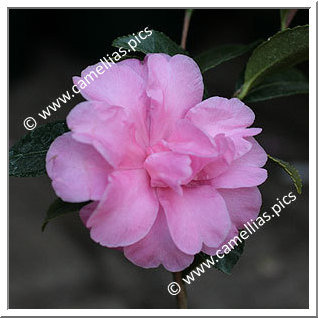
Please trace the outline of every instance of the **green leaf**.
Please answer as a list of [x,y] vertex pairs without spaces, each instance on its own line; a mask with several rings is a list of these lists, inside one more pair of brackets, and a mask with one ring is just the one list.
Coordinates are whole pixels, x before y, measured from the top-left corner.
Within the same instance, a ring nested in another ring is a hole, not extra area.
[[[233,249],[227,254],[222,254],[225,256],[222,258],[218,258],[217,256],[213,256],[213,259],[215,263],[213,266],[217,269],[228,275],[231,274],[233,268],[243,253],[245,242],[246,241],[242,240],[242,243],[238,243],[236,247]],[[201,252],[197,254],[196,253],[193,263],[187,268],[182,272],[183,277],[186,277],[192,270],[196,270],[196,268],[201,266],[201,264],[207,260],[211,260],[211,256],[206,254],[202,252]]]
[[[147,38],[143,40],[136,46],[135,51],[145,53],[143,54],[154,53],[165,53],[171,56],[178,54],[188,55],[188,52],[183,49],[162,32],[151,30],[152,34],[147,37]],[[119,48],[121,47],[127,50],[131,51],[132,49],[128,44],[130,40],[136,41],[134,35],[125,36],[119,37],[112,42],[112,46]]]
[[308,81],[303,74],[299,71],[295,69],[289,69],[287,70],[267,77],[263,80],[261,84],[252,89],[244,99],[245,102],[256,102],[263,101],[280,97],[293,95],[298,94],[307,94],[309,91],[309,85]]
[[271,157],[273,156],[268,155],[269,158],[276,163],[282,167],[287,173],[291,178],[298,193],[301,194],[302,190],[302,180],[298,171],[294,166],[289,163],[277,158]]
[[68,131],[67,126],[65,122],[55,122],[40,126],[24,136],[15,144],[10,148],[9,155],[9,175],[11,176],[20,177],[39,176],[46,173],[45,157],[51,143],[59,136]]
[[242,240],[242,243],[238,243],[238,244],[230,253],[226,254],[224,254],[224,258],[220,259],[215,256],[216,257],[212,258],[219,261],[215,264],[215,268],[216,268],[221,271],[228,275],[231,274],[233,268],[236,264],[243,253],[245,244],[245,240]]
[[257,47],[252,54],[246,66],[244,79],[244,83],[238,95],[241,100],[247,95],[249,91],[259,83],[264,77],[279,71],[290,67],[307,59],[308,59],[309,45],[309,28],[307,24],[306,26],[299,26],[292,29],[287,29],[283,31],[279,32]]
[[281,26],[281,30],[285,30],[290,24],[295,15],[298,10],[299,9],[282,9],[280,10]]
[[259,40],[247,45],[236,44],[232,44],[217,46],[209,50],[198,55],[195,59],[199,66],[202,73],[203,73],[212,68],[213,68],[222,63],[235,58],[249,51],[258,45],[260,42]]
[[75,212],[79,211],[82,207],[90,203],[90,201],[86,202],[78,203],[71,203],[65,202],[60,199],[56,199],[50,206],[47,212],[47,214],[42,225],[42,232],[44,231],[49,221],[63,215],[67,214],[71,212]]

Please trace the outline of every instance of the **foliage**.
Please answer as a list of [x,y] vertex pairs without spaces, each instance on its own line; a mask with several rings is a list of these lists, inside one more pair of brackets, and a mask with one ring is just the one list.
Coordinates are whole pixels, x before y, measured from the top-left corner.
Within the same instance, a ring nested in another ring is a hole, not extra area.
[[65,202],[58,198],[51,204],[48,210],[45,218],[42,225],[42,231],[44,231],[49,221],[50,221],[58,217],[72,212],[76,212],[80,210],[83,206],[87,205],[90,202],[73,203]]
[[237,97],[241,99],[244,99],[251,89],[261,82],[264,77],[284,69],[286,69],[292,66],[308,59],[309,49],[309,26],[299,26],[292,29],[287,29],[277,33],[257,47],[253,52],[247,63],[244,78],[244,82]]
[[33,177],[42,175],[46,173],[45,162],[46,154],[52,142],[59,136],[68,131],[68,128],[65,122],[59,122],[49,123],[41,126],[23,136],[17,143],[12,146],[9,152],[9,175],[17,177]]
[[298,193],[301,194],[302,190],[302,181],[300,175],[298,171],[294,166],[289,163],[277,158],[271,157],[273,156],[268,155],[269,158],[276,163],[282,167],[291,178],[293,182]]
[[[245,244],[245,243],[244,239],[242,242],[238,243],[237,244],[228,254],[223,254],[222,258],[218,258],[217,256],[213,256],[214,263],[213,267],[217,269],[226,274],[230,275],[234,267],[243,253]],[[186,277],[192,270],[196,270],[196,268],[201,266],[202,263],[207,261],[211,259],[210,255],[208,255],[202,252],[199,252],[195,257],[193,262],[188,268],[183,271],[183,277]]]

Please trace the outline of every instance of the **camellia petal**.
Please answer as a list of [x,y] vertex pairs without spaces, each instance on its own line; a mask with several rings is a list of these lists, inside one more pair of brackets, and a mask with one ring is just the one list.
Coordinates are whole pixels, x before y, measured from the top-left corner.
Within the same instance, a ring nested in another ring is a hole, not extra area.
[[202,100],[203,92],[203,81],[198,65],[190,58],[183,55],[177,55],[170,57],[164,54],[149,54],[146,61],[148,69],[148,81],[146,90],[151,102],[150,109],[150,140],[151,144],[155,144],[160,140],[167,137],[174,128],[177,120],[183,118],[188,110]]
[[219,189],[218,191],[222,196],[225,201],[228,210],[232,221],[238,229],[243,229],[245,223],[256,219],[261,208],[262,200],[260,192],[257,187],[248,187],[250,188],[227,189]]
[[158,189],[158,194],[159,200],[164,209],[167,219],[169,229],[173,240],[179,249],[185,253],[192,254],[198,253],[202,248],[203,243],[209,246],[218,246],[226,237],[230,228],[231,222],[226,205],[221,195],[211,187],[207,185],[193,187],[184,187],[182,197],[170,189]]
[[93,240],[104,246],[111,247],[120,247],[130,245],[145,237],[154,223],[158,212],[159,207],[158,200],[155,194],[155,190],[149,186],[149,178],[142,168],[137,170],[119,170],[112,173],[109,178],[109,183],[104,195],[95,211],[87,221],[87,227],[91,228],[91,236]]
[[217,156],[219,152],[216,145],[211,142],[207,135],[187,120],[182,119],[175,123],[175,127],[170,135],[166,139],[164,142],[165,145],[175,152],[201,157],[213,158]]
[[136,265],[146,268],[152,268],[157,267],[161,264],[169,271],[175,272],[180,271],[187,267],[192,263],[194,256],[186,254],[179,250],[174,243],[169,232],[165,215],[161,207],[156,220],[155,223],[148,234],[140,241],[130,246],[124,247],[124,253],[126,257]]
[[73,132],[73,138],[81,142],[93,145],[113,167],[130,168],[142,168],[145,157],[145,151],[135,138],[135,129],[134,124],[130,122],[126,113],[122,107],[112,106],[102,102],[83,102],[76,106],[70,113],[67,118],[67,123],[69,127]]
[[[237,238],[239,232],[235,226],[233,224],[227,236],[221,244],[217,247],[209,247],[204,244],[202,250],[205,253],[212,256],[217,254],[219,255],[223,255],[225,249],[228,250],[236,247],[239,242]],[[227,247],[224,246],[226,245]],[[222,248],[223,246],[223,250]]]
[[228,170],[212,180],[211,183],[213,187],[218,188],[231,188],[252,187],[257,186],[263,183],[267,178],[267,172],[265,169],[256,167],[235,167],[235,168],[231,166]]
[[252,146],[244,137],[258,134],[261,130],[257,129],[245,129],[254,123],[255,116],[252,110],[243,103],[243,102],[236,98],[228,99],[220,97],[212,97],[200,103],[196,106],[190,109],[186,116],[191,122],[204,131],[211,137],[213,137],[220,133],[224,134],[233,140],[236,150],[235,159],[243,155],[250,150]]
[[207,132],[209,135],[214,136],[220,133],[231,132],[235,129],[249,127],[254,122],[255,116],[252,110],[243,103],[243,102],[236,98],[228,99],[221,97],[211,97],[200,103],[194,107],[187,113],[186,118],[187,118],[201,129]]
[[234,161],[228,169],[223,173],[218,176],[212,180],[212,185],[217,188],[233,188],[252,187],[257,186],[261,184],[266,180],[267,176],[267,170],[260,168],[266,163],[267,157],[266,153],[252,137],[249,137],[247,140],[251,143],[252,147],[250,151],[240,158]]
[[190,182],[192,178],[191,160],[189,156],[175,153],[171,152],[160,152],[149,155],[144,164],[145,168],[149,174],[151,178],[151,187],[166,187],[168,186],[175,190],[178,193],[182,193],[181,185],[186,184]]
[[99,101],[104,102],[110,105],[123,107],[134,122],[139,131],[142,138],[147,138],[142,141],[148,144],[147,121],[147,109],[149,106],[149,100],[146,94],[146,85],[147,69],[143,63],[136,59],[128,59],[114,64],[112,63],[108,64],[104,61],[88,67],[81,72],[81,77],[73,77],[74,83],[88,101]]
[[254,138],[250,137],[246,138],[246,139],[252,146],[249,152],[242,156],[238,159],[233,162],[233,166],[236,167],[244,166],[257,167],[263,167],[267,161],[268,157],[265,151],[264,150]]
[[111,105],[121,106],[125,108],[134,108],[135,110],[142,105],[147,104],[146,93],[145,95],[146,82],[144,76],[146,70],[141,62],[134,59],[120,62],[115,64],[105,65],[101,62],[88,67],[81,72],[81,77],[74,77],[73,81],[81,91],[81,93],[87,100],[94,101],[103,101]]
[[47,172],[52,181],[52,185],[57,195],[65,201],[72,202],[82,202],[90,200],[99,200],[106,188],[108,176],[112,169],[106,161],[92,146],[80,143],[72,138],[72,133],[68,132],[56,139],[51,145],[47,153],[46,160],[46,166]]

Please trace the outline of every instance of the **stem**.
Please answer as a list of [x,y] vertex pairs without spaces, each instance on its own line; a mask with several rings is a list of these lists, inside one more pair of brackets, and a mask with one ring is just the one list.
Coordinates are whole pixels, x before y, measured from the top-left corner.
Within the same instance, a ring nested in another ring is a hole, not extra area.
[[[288,28],[290,24],[298,10],[299,9],[289,9],[285,10],[281,10],[281,30],[284,30]],[[283,11],[286,11],[286,16],[284,19],[283,16]]]
[[298,10],[299,9],[291,9],[289,12],[288,17],[286,21],[286,26],[284,27],[288,28],[295,15]]
[[181,290],[177,296],[177,300],[178,308],[181,309],[187,309],[187,300],[186,289],[184,283],[182,279],[182,272],[174,272],[173,274],[173,278],[176,283],[178,283],[181,289]]
[[186,43],[188,31],[192,14],[193,13],[193,9],[186,9],[184,19],[183,29],[181,42],[181,46],[184,50],[186,47]]
[[243,100],[243,99],[247,94],[250,88],[250,84],[244,84],[241,88],[241,89],[235,92],[234,97],[239,98],[237,99]]

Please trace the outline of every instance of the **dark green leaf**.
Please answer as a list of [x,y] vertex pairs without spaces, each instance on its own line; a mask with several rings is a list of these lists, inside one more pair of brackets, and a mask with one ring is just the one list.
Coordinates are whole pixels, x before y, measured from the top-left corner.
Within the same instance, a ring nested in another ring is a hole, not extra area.
[[67,126],[65,122],[55,122],[40,126],[24,136],[15,144],[11,148],[9,152],[9,175],[19,177],[39,176],[46,173],[45,162],[46,154],[52,142],[59,136],[68,131]]
[[244,249],[245,242],[246,241],[242,240],[242,243],[238,243],[238,247],[237,245],[230,253],[226,254],[224,254],[224,258],[220,259],[215,256],[215,257],[212,258],[219,261],[215,264],[215,268],[227,274],[231,274],[233,268],[236,264],[243,253]]
[[298,10],[296,9],[282,9],[280,10],[281,26],[281,30],[285,30],[290,24],[295,15]]
[[292,95],[299,94],[305,94],[309,92],[309,84],[307,80],[301,72],[295,69],[290,69],[267,77],[263,80],[261,84],[252,89],[244,99],[244,101],[249,103],[263,101],[275,98]]
[[82,207],[90,203],[88,200],[88,202],[76,203],[71,203],[65,202],[60,199],[56,199],[50,206],[47,212],[47,214],[44,221],[42,225],[42,231],[44,231],[46,226],[47,225],[49,221],[58,217],[66,214],[71,212],[75,212],[79,211]]
[[212,68],[213,68],[222,63],[235,58],[247,52],[255,47],[260,43],[260,41],[256,41],[247,45],[236,44],[232,44],[217,46],[199,55],[195,59],[198,64],[200,68],[202,73],[203,73]]
[[269,158],[273,161],[281,166],[287,173],[291,178],[298,193],[301,194],[302,190],[302,181],[299,173],[297,169],[289,163],[277,158],[271,157],[273,156],[268,155]]
[[[151,30],[152,34],[142,41],[136,46],[135,51],[145,53],[143,54],[154,53],[165,53],[171,56],[178,54],[183,54],[188,55],[188,52],[183,49],[162,32]],[[119,48],[121,47],[129,51],[133,50],[128,44],[130,40],[136,41],[134,35],[125,36],[119,37],[113,41],[112,46]]]
[[262,84],[268,84],[273,82],[274,80],[275,82],[277,81],[279,82],[289,80],[295,82],[308,82],[308,81],[304,74],[299,70],[295,68],[291,68],[275,73],[265,77],[264,78],[262,81]]
[[307,59],[308,59],[309,45],[309,28],[307,24],[306,26],[299,26],[292,29],[287,29],[283,31],[279,32],[257,47],[252,54],[246,66],[244,79],[244,83],[238,95],[238,98],[243,99],[253,87],[255,87],[264,77],[279,71],[290,67]]
[[[226,274],[231,274],[233,268],[238,261],[240,257],[243,253],[245,242],[246,241],[242,240],[242,243],[238,243],[236,247],[233,249],[227,254],[226,255],[225,253],[223,258],[218,258],[217,256],[213,256],[213,259],[215,263],[213,266],[217,269],[221,271]],[[207,260],[211,260],[211,256],[208,255],[202,252],[200,252],[200,253],[196,255],[192,264],[182,272],[183,277],[186,277],[192,270],[196,270],[196,268],[201,266],[201,264]]]

